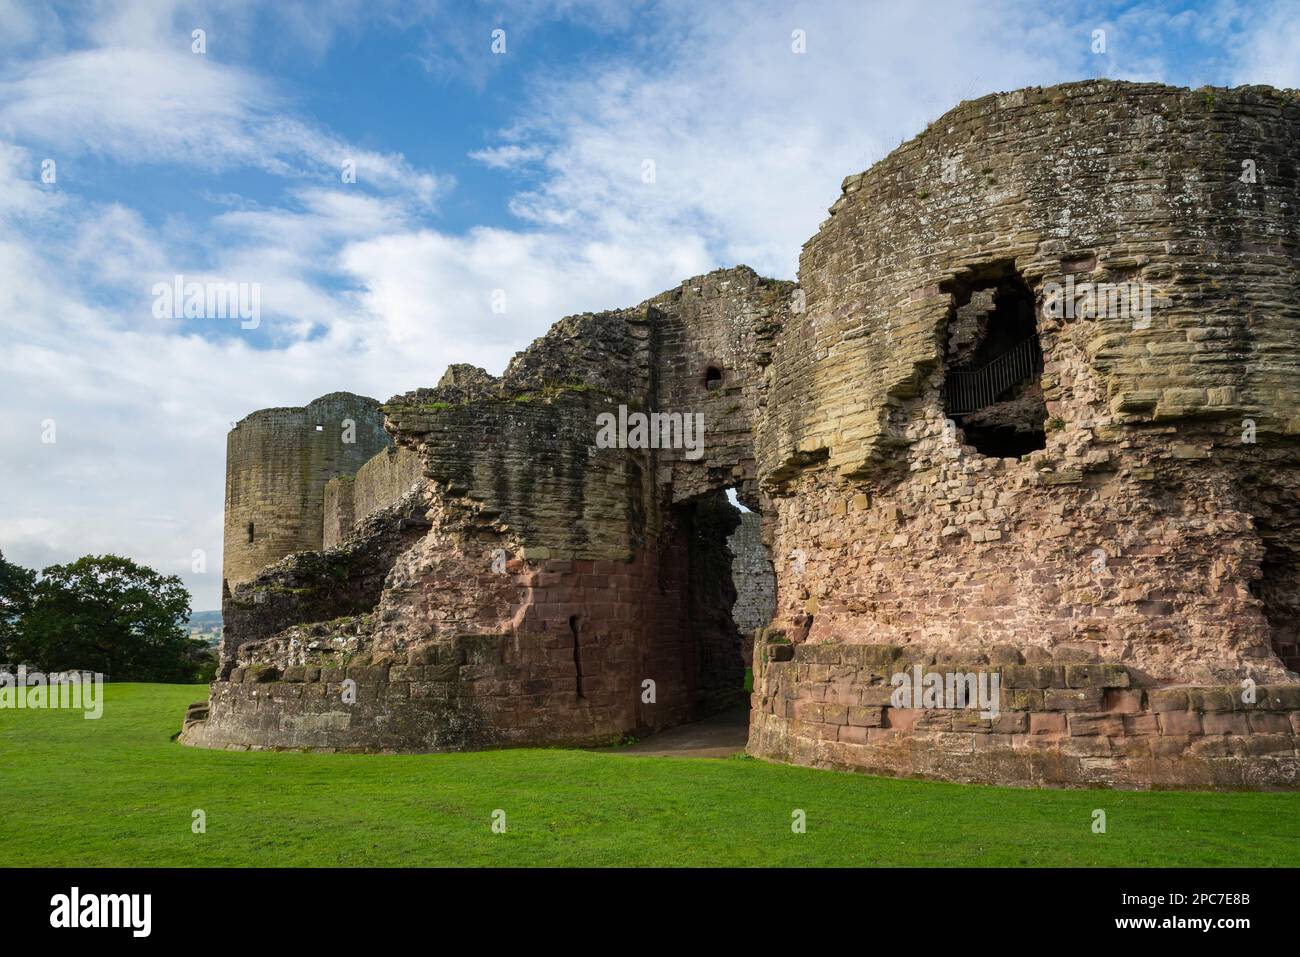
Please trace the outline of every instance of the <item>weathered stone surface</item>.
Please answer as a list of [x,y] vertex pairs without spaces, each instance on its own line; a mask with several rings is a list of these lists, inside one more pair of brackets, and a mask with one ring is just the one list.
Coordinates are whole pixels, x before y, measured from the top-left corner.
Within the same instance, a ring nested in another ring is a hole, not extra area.
[[[525,743],[590,744],[692,718],[737,700],[740,664],[728,487],[762,519],[744,534],[765,546],[775,571],[775,617],[755,638],[750,754],[804,765],[1019,784],[1187,787],[1296,787],[1300,652],[1300,183],[1291,172],[1300,129],[1298,95],[1262,87],[1206,91],[1096,80],[966,101],[867,171],[854,175],[800,258],[799,285],[762,279],[743,266],[695,278],[632,309],[564,318],[501,375],[454,366],[437,386],[395,397],[382,408],[395,448],[333,472],[322,539],[370,556],[328,596],[337,556],[246,555],[208,718],[188,721],[184,740],[207,745],[432,750]],[[597,416],[631,411],[702,414],[705,448],[604,449],[596,443]],[[1000,677],[995,713],[891,704],[892,677],[917,669]],[[410,476],[418,458],[418,509],[396,519],[388,491],[360,496],[366,470]],[[340,704],[341,676],[357,668],[356,704]],[[266,666],[290,680],[265,682]],[[1243,158],[1260,174],[1243,180]]]

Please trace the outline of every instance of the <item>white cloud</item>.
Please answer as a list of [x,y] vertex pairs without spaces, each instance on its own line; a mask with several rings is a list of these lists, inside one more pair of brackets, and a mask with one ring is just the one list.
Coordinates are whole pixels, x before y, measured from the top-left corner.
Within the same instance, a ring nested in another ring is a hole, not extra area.
[[187,45],[175,43],[143,47],[113,47],[71,51],[18,66],[0,81],[0,133],[9,140],[33,144],[53,152],[56,157],[94,154],[128,165],[176,164],[211,172],[250,167],[281,176],[306,176],[340,182],[345,162],[355,164],[357,183],[405,193],[429,205],[451,182],[412,167],[399,152],[387,154],[359,147],[286,113],[289,104],[271,83],[241,67],[190,52]]
[[1232,82],[1239,84],[1267,84],[1282,88],[1300,88],[1300,3],[1289,2],[1272,5],[1252,4],[1240,11],[1237,20],[1241,28],[1239,33],[1224,36],[1233,56]]
[[[717,263],[747,262],[761,271],[793,278],[799,246],[815,231],[844,176],[863,169],[965,96],[1076,77],[1087,64],[1089,31],[1062,23],[1049,11],[1030,4],[952,2],[939,4],[748,5],[742,17],[731,6],[666,5],[653,53],[630,63],[610,63],[578,75],[556,72],[519,114],[502,155],[545,152],[547,175],[540,187],[515,198],[513,210],[542,226],[627,235],[623,222],[660,237],[687,236],[704,243]],[[807,52],[793,52],[792,31],[803,30]]]
[[[844,176],[865,168],[965,97],[1091,75],[1090,23],[1063,19],[1046,3],[824,4],[701,5],[684,1],[659,4],[648,18],[621,4],[573,4],[563,9],[572,22],[617,33],[635,24],[634,56],[588,62],[533,59],[528,100],[474,161],[502,173],[503,190],[527,183],[510,201],[519,228],[440,229],[430,210],[454,185],[446,174],[414,168],[399,150],[364,149],[300,114],[273,81],[236,57],[197,57],[187,51],[190,24],[208,22],[221,50],[238,47],[254,27],[242,4],[106,4],[84,23],[60,23],[43,12],[15,19],[26,55],[0,72],[0,404],[1,547],[9,557],[35,566],[113,550],[185,577],[202,609],[218,604],[225,433],[232,421],[264,406],[299,404],[337,388],[386,397],[436,380],[449,362],[474,362],[494,372],[562,314],[631,305],[707,269],[745,262],[768,274],[793,278],[800,246],[817,229]],[[168,164],[193,172],[196,191],[222,202],[215,216],[152,224],[127,202],[96,202],[37,181],[39,158],[51,153],[137,166]],[[159,322],[149,312],[149,289],[175,273],[261,284],[265,325],[251,334],[196,322]],[[1280,15],[1227,44],[1242,76],[1271,69],[1292,77],[1300,37]],[[1154,11],[1153,18],[1115,16],[1115,70],[1162,76],[1161,48],[1143,37],[1144,22],[1195,33],[1207,22]],[[306,17],[309,53],[323,55],[338,29],[356,21],[358,4],[341,0],[322,9],[293,5],[277,14],[285,24]],[[254,201],[208,182],[207,174],[244,167],[280,176],[278,195]],[[524,53],[541,8],[510,4],[512,55]],[[462,22],[447,35],[477,42],[490,23]],[[40,443],[40,422],[50,417],[59,425],[56,445]],[[358,163],[358,183],[340,183],[339,164],[349,157]],[[208,575],[189,573],[194,548],[208,552]],[[393,23],[412,24],[421,14],[384,5]],[[807,53],[790,51],[793,29],[806,31]],[[505,291],[506,312],[492,311],[492,292]],[[85,42],[72,49],[63,33],[74,28]]]
[[469,153],[469,157],[493,169],[512,169],[532,163],[542,158],[546,154],[540,146],[524,147],[514,144],[508,144],[476,151]]

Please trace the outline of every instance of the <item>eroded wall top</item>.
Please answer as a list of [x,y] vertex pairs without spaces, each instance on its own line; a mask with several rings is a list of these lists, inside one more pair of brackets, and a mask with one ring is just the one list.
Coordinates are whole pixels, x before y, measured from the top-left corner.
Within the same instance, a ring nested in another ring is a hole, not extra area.
[[[1295,142],[1300,138],[1298,94],[1259,87],[1194,91],[1151,84],[1090,81],[992,96],[961,104],[864,173],[848,177],[828,219],[803,249],[799,277],[807,308],[791,318],[776,350],[770,412],[760,439],[760,472],[770,488],[781,488],[803,467],[827,462],[845,476],[866,475],[903,461],[908,441],[891,412],[921,391],[925,377],[940,366],[953,289],[998,263],[1011,263],[1039,297],[1050,282],[1140,283],[1155,295],[1149,326],[1135,327],[1128,316],[1078,318],[1094,371],[1105,388],[1106,409],[1119,424],[1218,416],[1251,417],[1262,432],[1294,435],[1300,428],[1300,302]],[[1044,381],[1049,399],[1069,401],[1068,383],[1055,383]]]

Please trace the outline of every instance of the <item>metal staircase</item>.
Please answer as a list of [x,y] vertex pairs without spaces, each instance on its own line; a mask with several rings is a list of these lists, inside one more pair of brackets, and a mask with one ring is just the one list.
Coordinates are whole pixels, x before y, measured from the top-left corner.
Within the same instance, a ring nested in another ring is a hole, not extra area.
[[1034,334],[977,368],[959,367],[948,371],[945,377],[946,412],[951,415],[970,413],[994,404],[1000,396],[1013,387],[1040,375],[1043,367],[1043,359],[1038,336]]

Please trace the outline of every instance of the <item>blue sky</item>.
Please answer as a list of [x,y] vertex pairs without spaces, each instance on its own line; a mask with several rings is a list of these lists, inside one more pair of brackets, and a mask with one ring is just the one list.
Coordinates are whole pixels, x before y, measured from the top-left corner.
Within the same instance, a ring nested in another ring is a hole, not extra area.
[[[744,262],[769,275],[795,279],[800,245],[816,231],[844,176],[863,169],[965,97],[1098,76],[1182,84],[1300,86],[1300,4],[1280,3],[841,2],[514,2],[189,2],[43,3],[0,1],[0,551],[33,567],[113,550],[184,578],[201,610],[219,605],[224,436],[231,422],[260,407],[301,404],[338,388],[384,398],[437,380],[447,363],[469,361],[499,373],[510,357],[564,314],[634,304],[702,271]],[[256,330],[221,319],[159,320],[151,311],[153,285],[174,275],[259,285],[262,315]],[[205,30],[206,52],[192,52],[193,30]],[[492,52],[492,31],[505,30],[505,53]],[[491,310],[493,291],[506,292],[506,312]],[[356,163],[356,183],[342,182],[343,162]],[[192,571],[194,550],[206,552],[207,571]],[[41,182],[43,161],[54,160],[55,182]],[[794,30],[806,36],[806,53],[791,49]],[[1105,53],[1093,52],[1095,30],[1105,31]],[[56,441],[41,441],[52,419]]]

